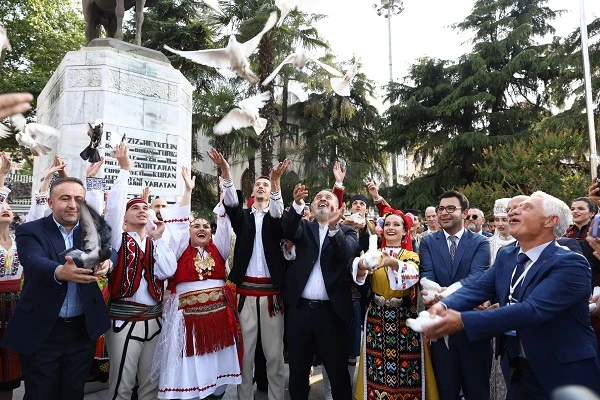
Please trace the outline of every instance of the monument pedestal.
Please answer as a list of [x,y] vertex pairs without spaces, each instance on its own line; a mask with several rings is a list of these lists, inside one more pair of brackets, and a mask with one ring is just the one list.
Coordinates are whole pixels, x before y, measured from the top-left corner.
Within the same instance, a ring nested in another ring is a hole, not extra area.
[[45,170],[51,165],[54,155],[58,154],[67,164],[67,172],[71,176],[83,179],[89,163],[78,156],[89,143],[88,124],[100,118],[104,123],[104,133],[100,153],[105,156],[105,164],[97,176],[105,178],[108,188],[112,185],[119,172],[118,162],[111,156],[111,143],[120,140],[125,133],[133,166],[129,184],[130,195],[139,195],[145,186],[151,187],[151,196],[164,198],[169,202],[175,202],[183,192],[184,186],[180,171],[181,165],[190,167],[192,143],[192,86],[182,74],[171,66],[168,60],[162,53],[113,39],[97,39],[77,52],[68,52],[38,98],[37,121],[55,127],[60,133],[57,143],[47,143],[55,150],[46,156],[36,157],[34,163],[34,191],[38,190]]

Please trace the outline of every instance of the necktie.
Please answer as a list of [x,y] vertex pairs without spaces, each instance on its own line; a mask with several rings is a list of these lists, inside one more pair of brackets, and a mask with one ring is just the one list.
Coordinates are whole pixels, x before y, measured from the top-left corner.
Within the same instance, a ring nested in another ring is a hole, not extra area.
[[[516,282],[523,273],[525,269],[525,264],[530,260],[528,256],[524,253],[519,253],[517,259],[517,263],[514,275],[510,284],[514,286]],[[522,284],[522,279],[521,282]]]
[[451,242],[449,250],[452,261],[454,260],[455,252],[456,254],[457,244],[457,237],[453,235],[448,238],[450,241]]

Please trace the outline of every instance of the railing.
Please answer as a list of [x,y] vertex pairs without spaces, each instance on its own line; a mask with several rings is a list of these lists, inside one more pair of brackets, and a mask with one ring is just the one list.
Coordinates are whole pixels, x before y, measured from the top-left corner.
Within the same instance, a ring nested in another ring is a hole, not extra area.
[[9,183],[19,182],[20,183],[32,183],[34,178],[30,175],[14,174],[8,174],[6,177],[6,182]]

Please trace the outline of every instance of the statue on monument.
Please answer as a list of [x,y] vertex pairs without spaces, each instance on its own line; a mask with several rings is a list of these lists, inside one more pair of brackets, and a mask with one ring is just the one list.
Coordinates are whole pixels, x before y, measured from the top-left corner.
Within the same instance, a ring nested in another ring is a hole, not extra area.
[[141,30],[144,18],[143,13],[144,7],[151,7],[155,4],[156,0],[82,0],[83,12],[86,24],[86,44],[100,36],[100,26],[104,27],[107,37],[123,40],[123,33],[122,28],[124,12],[135,6],[135,12],[136,32],[134,44],[141,45]]

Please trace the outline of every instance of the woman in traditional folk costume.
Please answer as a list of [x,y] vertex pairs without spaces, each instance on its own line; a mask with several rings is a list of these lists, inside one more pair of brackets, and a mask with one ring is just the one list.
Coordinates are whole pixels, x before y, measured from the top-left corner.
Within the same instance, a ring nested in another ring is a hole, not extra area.
[[352,271],[355,281],[360,285],[364,284],[368,275],[373,295],[367,311],[355,395],[356,400],[379,398],[400,399],[438,399],[437,391],[429,354],[426,358],[426,347],[422,346],[422,335],[406,327],[406,319],[417,317],[416,304],[414,291],[419,280],[419,255],[406,249],[410,242],[403,240],[412,225],[412,220],[400,211],[394,211],[385,217],[383,224],[383,240],[380,262],[375,268],[369,269],[362,257],[355,258],[352,264]]
[[213,239],[209,220],[202,218],[196,218],[189,222],[191,192],[194,186],[194,180],[190,178],[187,168],[182,168],[186,189],[181,204],[163,209],[161,213],[171,235],[170,245],[178,259],[177,271],[169,281],[169,287],[172,293],[165,306],[163,316],[164,325],[154,364],[160,369],[159,398],[170,399],[188,399],[221,398],[224,394],[227,384],[241,384],[241,358],[243,353],[241,335],[235,304],[235,295],[226,282],[226,261],[230,253],[231,227],[221,205],[217,206],[214,211],[218,216],[216,233]]
[[[20,264],[14,235],[9,232],[9,226],[14,217],[11,208],[5,200],[11,191],[3,185],[6,175],[10,170],[10,161],[5,154],[1,154],[2,164],[0,168],[0,339],[1,339],[11,316],[19,299],[21,290],[21,279],[23,272],[23,268]],[[4,348],[0,348],[0,399],[12,399],[13,390],[20,386],[21,374],[18,353]]]

